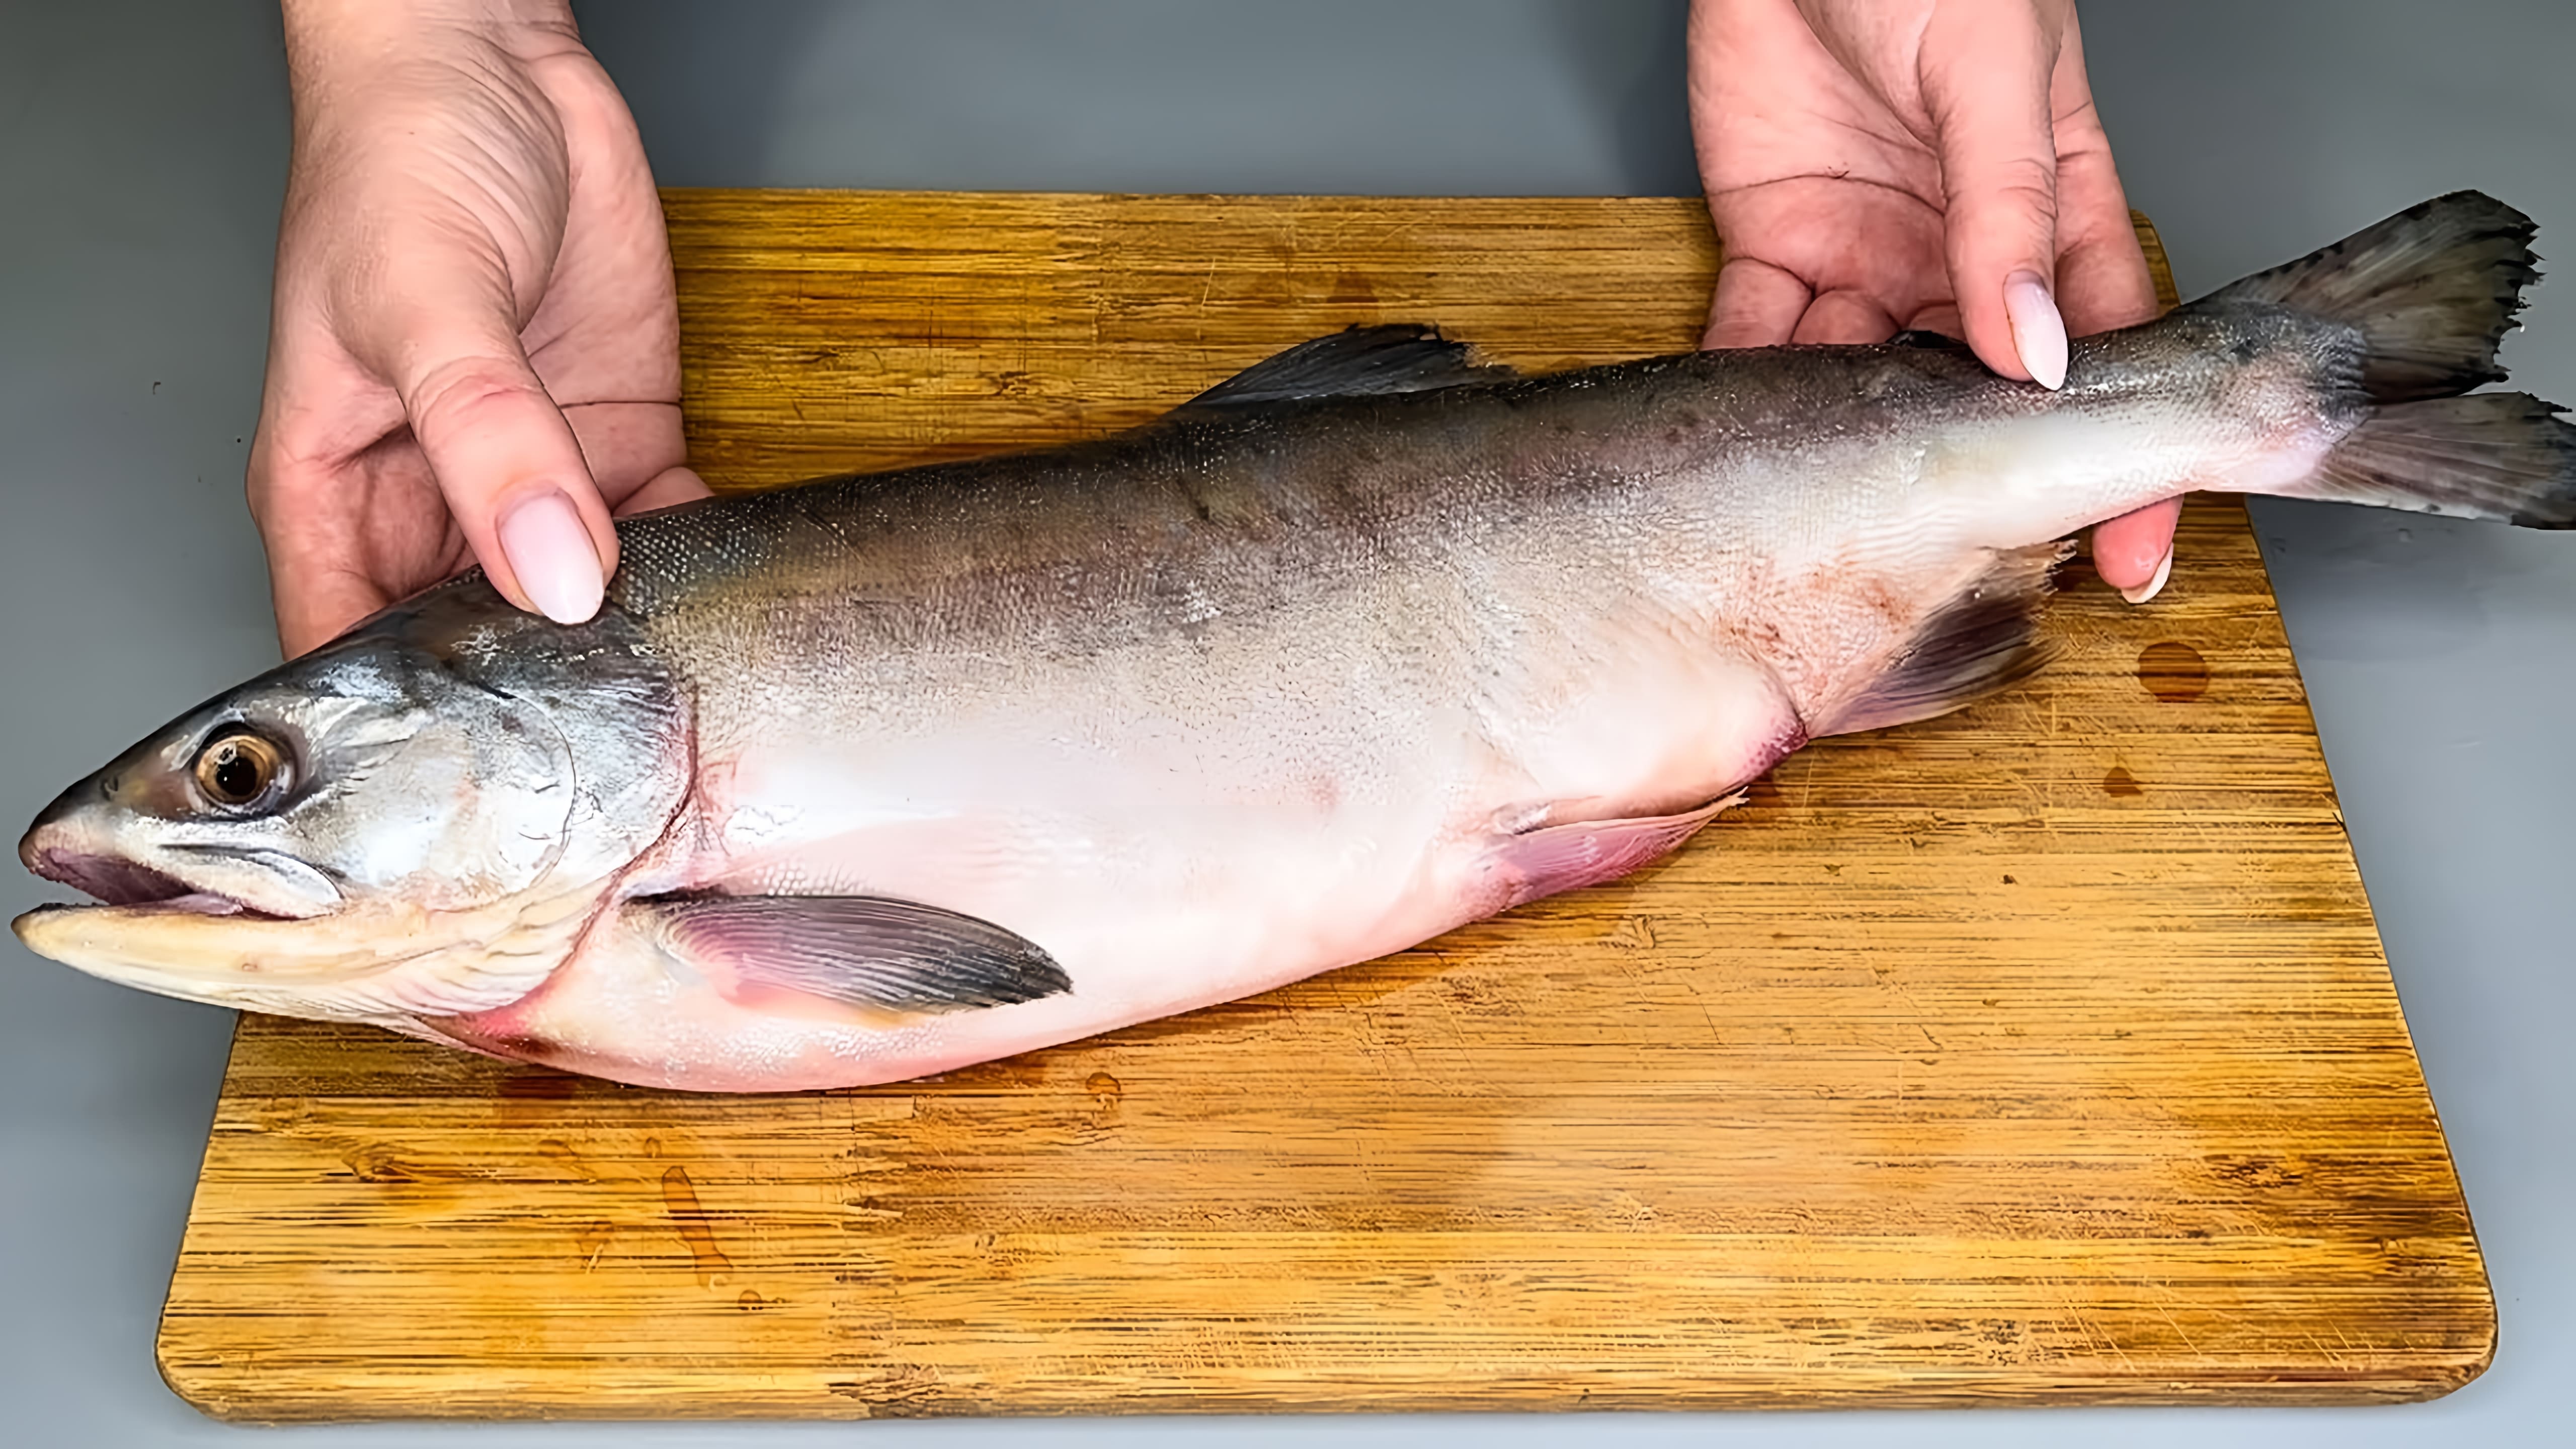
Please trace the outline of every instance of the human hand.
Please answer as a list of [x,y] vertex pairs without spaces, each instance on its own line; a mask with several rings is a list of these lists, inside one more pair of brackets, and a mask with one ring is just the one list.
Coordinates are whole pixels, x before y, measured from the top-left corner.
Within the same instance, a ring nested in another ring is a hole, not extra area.
[[[1693,125],[1705,192],[1726,251],[1705,340],[1710,347],[1879,342],[1908,327],[1959,335],[1994,372],[2056,389],[2064,382],[2070,328],[2078,336],[2150,320],[2158,310],[2152,283],[2087,83],[2072,0],[1693,0],[1688,67]],[[2096,571],[2135,603],[2153,596],[2170,572],[2177,499],[2099,525],[2092,545]]]
[[512,603],[567,623],[593,616],[618,555],[611,517],[705,496],[706,485],[684,465],[675,289],[659,203],[635,126],[609,78],[582,47],[567,7],[544,0],[284,0],[294,111],[293,157],[279,243],[267,378],[247,475],[250,504],[268,552],[281,642],[289,656],[314,648],[373,611],[477,562]]

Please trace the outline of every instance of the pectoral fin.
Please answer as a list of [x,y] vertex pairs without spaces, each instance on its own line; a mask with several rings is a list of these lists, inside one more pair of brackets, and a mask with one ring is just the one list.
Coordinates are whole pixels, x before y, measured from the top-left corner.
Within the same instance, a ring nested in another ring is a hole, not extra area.
[[641,899],[621,907],[630,926],[655,944],[673,963],[696,973],[727,999],[755,1008],[809,998],[875,1013],[934,1013],[1018,1004],[1070,991],[1070,977],[1041,947],[1011,931],[963,914],[905,901],[870,897],[688,896]]

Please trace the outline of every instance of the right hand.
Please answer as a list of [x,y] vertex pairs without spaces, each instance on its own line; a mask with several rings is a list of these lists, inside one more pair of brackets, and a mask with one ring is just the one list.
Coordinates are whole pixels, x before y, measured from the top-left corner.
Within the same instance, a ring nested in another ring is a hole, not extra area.
[[675,288],[659,204],[635,125],[607,75],[581,45],[566,6],[535,0],[285,0],[294,107],[293,155],[278,250],[268,371],[248,472],[249,501],[268,553],[281,642],[290,657],[314,648],[372,612],[478,562],[512,603],[570,624],[593,616],[618,556],[612,517],[706,496],[708,489],[684,463]]
[[[1695,0],[1690,17],[1689,72],[1693,122],[1706,195],[1726,251],[1705,340],[1710,347],[1881,342],[1904,327],[1959,335],[1996,374],[2057,389],[2065,381],[2069,337],[2134,325],[2157,315],[2154,289],[2087,80],[2073,0]],[[2178,498],[2099,524],[2092,549],[2097,572],[2135,602],[2154,595],[2170,567]]]

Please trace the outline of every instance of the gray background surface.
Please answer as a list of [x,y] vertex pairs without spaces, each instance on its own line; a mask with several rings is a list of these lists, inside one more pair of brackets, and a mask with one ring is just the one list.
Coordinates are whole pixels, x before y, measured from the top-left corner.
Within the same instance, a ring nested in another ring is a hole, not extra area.
[[[1165,1420],[816,1426],[389,1426],[288,1431],[311,1444],[1088,1443],[1394,1443],[1472,1433],[1494,1442],[1889,1444],[2566,1442],[2568,1365],[2576,1363],[2576,1259],[2566,1239],[2576,1118],[2564,1043],[2576,986],[2565,962],[2576,800],[2564,753],[2576,661],[2576,539],[2313,506],[2258,504],[2263,540],[2396,975],[2486,1250],[2502,1314],[2502,1350],[2486,1378],[2433,1405],[2373,1410]],[[671,184],[1520,194],[1695,192],[1679,79],[1681,4],[1146,0],[1075,4],[588,4],[588,35],[636,109],[661,177]],[[262,560],[238,490],[262,367],[268,265],[285,162],[286,112],[275,12],[261,3],[0,3],[0,825],[28,819],[52,793],[176,711],[273,661]],[[2163,227],[2186,295],[2311,248],[2429,194],[2485,187],[2540,218],[2543,251],[2576,256],[2574,7],[2561,0],[2096,0],[2084,9],[2094,76],[2132,198]],[[229,1016],[110,987],[41,961],[0,943],[0,1443],[143,1445],[239,1438],[172,1397],[153,1372],[152,1337],[222,1066]],[[2576,282],[2545,285],[2508,357],[2533,391],[2576,403]],[[37,882],[0,870],[0,913],[46,898]]]

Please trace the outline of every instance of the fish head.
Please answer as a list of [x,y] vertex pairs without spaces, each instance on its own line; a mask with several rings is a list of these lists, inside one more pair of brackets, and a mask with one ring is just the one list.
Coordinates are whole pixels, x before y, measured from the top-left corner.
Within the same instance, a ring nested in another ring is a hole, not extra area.
[[613,612],[571,629],[515,612],[478,580],[434,592],[188,711],[58,796],[21,840],[20,860],[37,875],[84,890],[98,905],[39,907],[14,925],[36,952],[112,980],[185,999],[309,1018],[397,1025],[505,1003],[536,987],[561,961],[617,879],[665,832],[687,790],[685,708],[633,621]]

